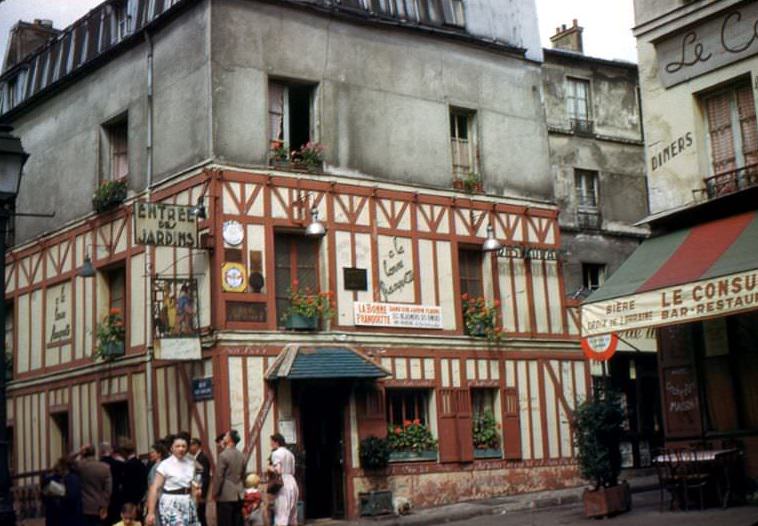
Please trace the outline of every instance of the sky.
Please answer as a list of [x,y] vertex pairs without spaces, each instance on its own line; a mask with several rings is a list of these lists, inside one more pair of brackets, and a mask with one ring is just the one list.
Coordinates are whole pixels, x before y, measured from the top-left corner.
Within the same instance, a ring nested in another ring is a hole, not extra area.
[[[541,38],[544,47],[550,47],[549,37],[555,33],[555,28],[563,24],[571,25],[574,18],[578,19],[579,25],[584,28],[583,34],[585,54],[606,59],[621,59],[636,62],[636,47],[631,31],[633,24],[633,0],[536,0]],[[64,28],[104,0],[0,0],[0,57],[4,57],[8,33],[11,27],[20,19],[30,21],[35,18],[52,19],[56,28]]]

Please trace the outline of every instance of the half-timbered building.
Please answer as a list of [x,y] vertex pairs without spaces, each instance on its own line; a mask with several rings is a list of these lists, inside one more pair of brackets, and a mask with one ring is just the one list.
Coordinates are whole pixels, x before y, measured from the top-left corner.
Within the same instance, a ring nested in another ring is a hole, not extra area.
[[[533,2],[462,2],[275,2],[227,0],[156,2],[138,1],[106,2],[2,74],[2,120],[13,125],[30,155],[16,208],[57,213],[55,220],[21,217],[16,219],[16,245],[7,258],[8,341],[13,354],[8,410],[13,439],[13,467],[18,495],[61,455],[86,443],[132,438],[143,455],[155,438],[186,429],[209,445],[220,430],[238,429],[250,472],[266,469],[271,433],[283,432],[296,454],[306,517],[358,517],[365,494],[382,489],[422,507],[476,497],[567,486],[577,483],[568,413],[589,391],[589,373],[578,347],[578,311],[567,307],[561,265],[558,208],[553,205],[541,92],[540,56]],[[428,451],[395,451],[387,468],[377,473],[360,467],[360,442],[371,436],[384,437],[411,424],[431,434]],[[307,287],[332,299],[335,313],[308,332],[286,327],[291,290]],[[496,338],[479,338],[465,323],[463,294],[495,309]],[[325,144],[323,159],[305,170],[290,159],[270,158],[271,147],[300,147],[309,142]],[[119,205],[92,212],[90,195],[106,182],[125,183],[129,192]],[[114,311],[125,328],[114,357],[104,355],[102,329]],[[496,437],[484,447],[475,441],[474,422],[490,414]],[[198,229],[185,245],[163,233],[184,220]],[[323,238],[302,235],[317,220],[326,229]],[[503,245],[498,252],[481,251],[488,237]]]

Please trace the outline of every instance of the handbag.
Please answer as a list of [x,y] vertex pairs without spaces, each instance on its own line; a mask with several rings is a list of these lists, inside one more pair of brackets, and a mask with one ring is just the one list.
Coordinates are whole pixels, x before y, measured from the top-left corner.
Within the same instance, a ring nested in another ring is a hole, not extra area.
[[277,494],[283,486],[283,479],[281,474],[277,472],[270,472],[267,485],[267,493],[273,495]]
[[50,497],[66,497],[66,488],[64,484],[51,479],[45,486],[42,491],[43,495]]

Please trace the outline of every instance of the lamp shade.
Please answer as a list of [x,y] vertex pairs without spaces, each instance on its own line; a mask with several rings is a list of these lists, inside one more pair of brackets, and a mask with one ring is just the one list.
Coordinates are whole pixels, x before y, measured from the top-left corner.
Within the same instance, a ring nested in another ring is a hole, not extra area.
[[318,209],[314,207],[311,211],[311,221],[308,225],[305,230],[305,236],[310,237],[323,237],[326,233],[326,229],[323,223],[319,220],[318,215],[319,217]]
[[0,198],[5,199],[13,199],[18,194],[23,167],[29,155],[23,149],[20,139],[11,134],[12,127],[5,125],[0,125]]
[[494,229],[490,223],[487,227],[487,236],[482,246],[482,252],[492,252],[499,251],[502,247],[501,243],[496,239],[494,233]]
[[88,253],[84,258],[82,266],[77,270],[77,275],[81,277],[87,278],[95,276],[96,272],[91,260],[91,259]]

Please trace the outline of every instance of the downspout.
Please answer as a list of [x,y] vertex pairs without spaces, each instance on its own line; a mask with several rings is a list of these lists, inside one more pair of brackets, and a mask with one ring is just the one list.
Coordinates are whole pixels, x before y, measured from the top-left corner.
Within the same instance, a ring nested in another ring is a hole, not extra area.
[[[147,129],[146,136],[146,175],[147,201],[151,201],[151,196],[153,180],[153,42],[148,29],[144,33],[146,43],[148,48],[146,68],[146,89],[147,93],[146,108]],[[152,312],[152,294],[149,294],[146,304],[145,321],[146,335],[148,335],[146,344],[146,384],[147,432],[148,440],[152,441],[155,437],[153,415],[153,367],[152,316],[148,314]],[[153,275],[151,271],[154,247],[148,245],[145,252],[144,279],[149,285],[149,289],[152,289],[151,279]]]

